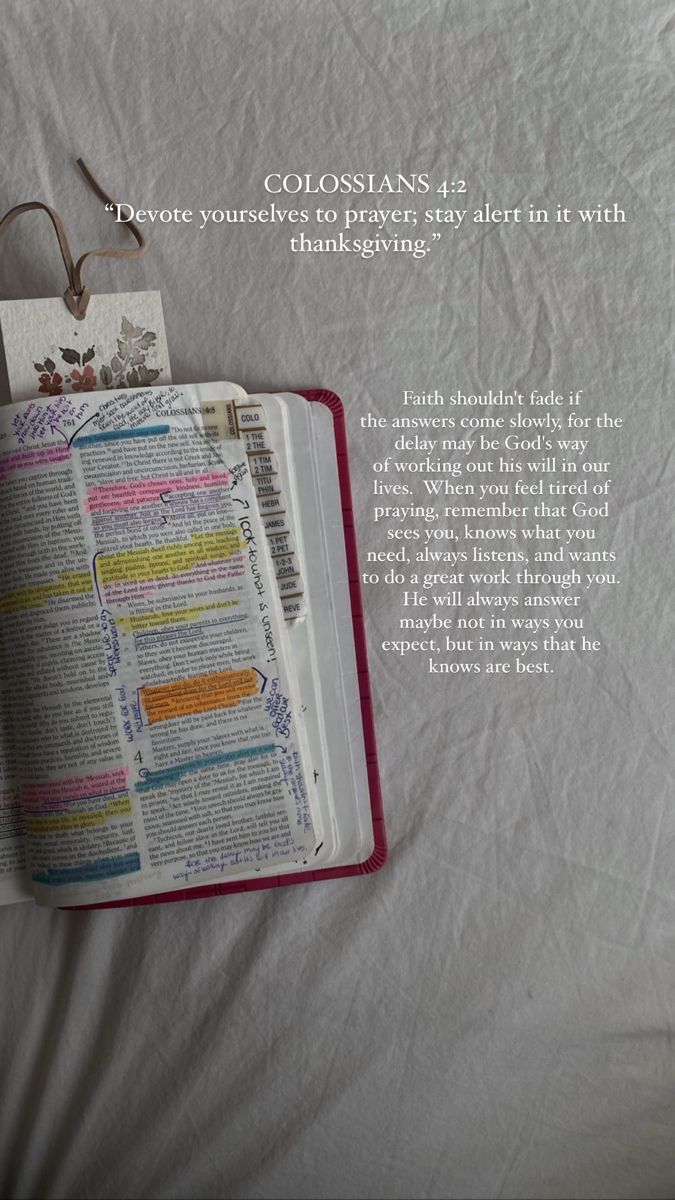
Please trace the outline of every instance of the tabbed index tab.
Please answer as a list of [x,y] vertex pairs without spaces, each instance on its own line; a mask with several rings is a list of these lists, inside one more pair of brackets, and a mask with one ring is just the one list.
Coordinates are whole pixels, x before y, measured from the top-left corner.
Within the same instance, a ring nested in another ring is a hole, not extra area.
[[238,403],[236,406],[237,419],[239,427],[242,433],[248,430],[259,429],[265,429],[265,414],[263,406],[258,404],[242,404]]
[[216,440],[231,440],[239,437],[235,412],[235,406],[233,401],[218,399],[212,400],[201,400],[200,405],[204,429],[207,436]]
[[252,476],[273,475],[277,475],[277,465],[275,456],[271,453],[264,451],[248,452],[249,462],[249,466]]

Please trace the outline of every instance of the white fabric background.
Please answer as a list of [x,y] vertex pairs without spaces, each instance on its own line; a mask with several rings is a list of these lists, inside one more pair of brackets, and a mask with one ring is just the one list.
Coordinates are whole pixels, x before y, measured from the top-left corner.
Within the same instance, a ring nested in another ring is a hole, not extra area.
[[[169,227],[151,232],[151,247],[140,263],[93,264],[87,278],[97,291],[161,287],[175,380],[236,379],[250,389],[327,386],[342,394],[347,408],[360,542],[369,543],[370,469],[385,441],[365,437],[356,422],[365,409],[392,415],[404,387],[584,387],[590,411],[619,410],[629,425],[612,450],[615,492],[610,544],[621,554],[621,590],[594,598],[586,620],[606,645],[596,662],[564,663],[550,680],[436,679],[381,654],[378,643],[393,630],[394,596],[369,589],[365,600],[391,859],[375,877],[141,910],[76,915],[21,907],[0,912],[0,1173],[6,1197],[669,1197],[675,1189],[675,807],[673,801],[673,424],[667,351],[672,318],[668,198],[672,192],[672,4],[498,0],[207,2],[2,2],[2,207],[38,196],[61,210],[78,252],[108,237],[107,219],[80,181],[72,160],[83,153],[111,189],[145,207],[262,206],[267,171],[422,171],[466,177],[476,202],[588,204],[617,201],[631,214],[627,226],[593,230],[501,229],[446,236],[429,261],[291,256],[279,231]],[[66,283],[45,217],[30,215],[6,237],[0,255],[2,297],[57,295]]]

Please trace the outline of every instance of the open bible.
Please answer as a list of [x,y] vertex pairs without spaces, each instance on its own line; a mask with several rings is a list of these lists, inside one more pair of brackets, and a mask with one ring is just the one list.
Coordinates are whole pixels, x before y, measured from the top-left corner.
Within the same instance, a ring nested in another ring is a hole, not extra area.
[[134,903],[222,893],[375,870],[386,855],[340,401],[330,392],[249,396],[235,384],[219,383],[52,396],[0,408],[0,487],[2,554],[0,561],[0,902],[30,899],[50,907]]

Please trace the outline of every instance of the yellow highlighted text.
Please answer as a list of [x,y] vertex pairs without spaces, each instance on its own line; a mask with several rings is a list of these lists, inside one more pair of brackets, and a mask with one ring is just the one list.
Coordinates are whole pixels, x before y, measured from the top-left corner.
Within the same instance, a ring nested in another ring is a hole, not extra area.
[[128,795],[115,797],[106,804],[104,808],[94,812],[65,812],[54,813],[36,818],[30,818],[25,821],[25,825],[27,833],[34,836],[80,829],[99,827],[105,824],[108,819],[132,815],[131,802]]
[[118,553],[99,557],[97,564],[98,577],[103,585],[125,581],[155,579],[187,572],[204,562],[226,559],[240,552],[245,545],[238,527],[234,526],[223,529],[193,534],[188,541],[171,543],[161,546],[122,551]]
[[92,581],[89,572],[71,572],[65,571],[59,573],[56,579],[14,590],[0,598],[0,612],[5,613],[25,609],[44,606],[48,600],[62,596],[70,596],[92,592]]

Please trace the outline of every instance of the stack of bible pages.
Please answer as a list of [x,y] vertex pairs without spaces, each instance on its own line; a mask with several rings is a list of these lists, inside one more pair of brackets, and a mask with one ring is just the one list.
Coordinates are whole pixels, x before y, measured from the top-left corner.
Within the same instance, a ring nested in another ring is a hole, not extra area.
[[248,395],[235,384],[218,383],[71,394],[12,404],[0,409],[0,485],[3,551],[0,561],[1,742],[0,785],[0,899],[66,907],[188,898],[375,870],[386,855],[340,401],[330,392]]

